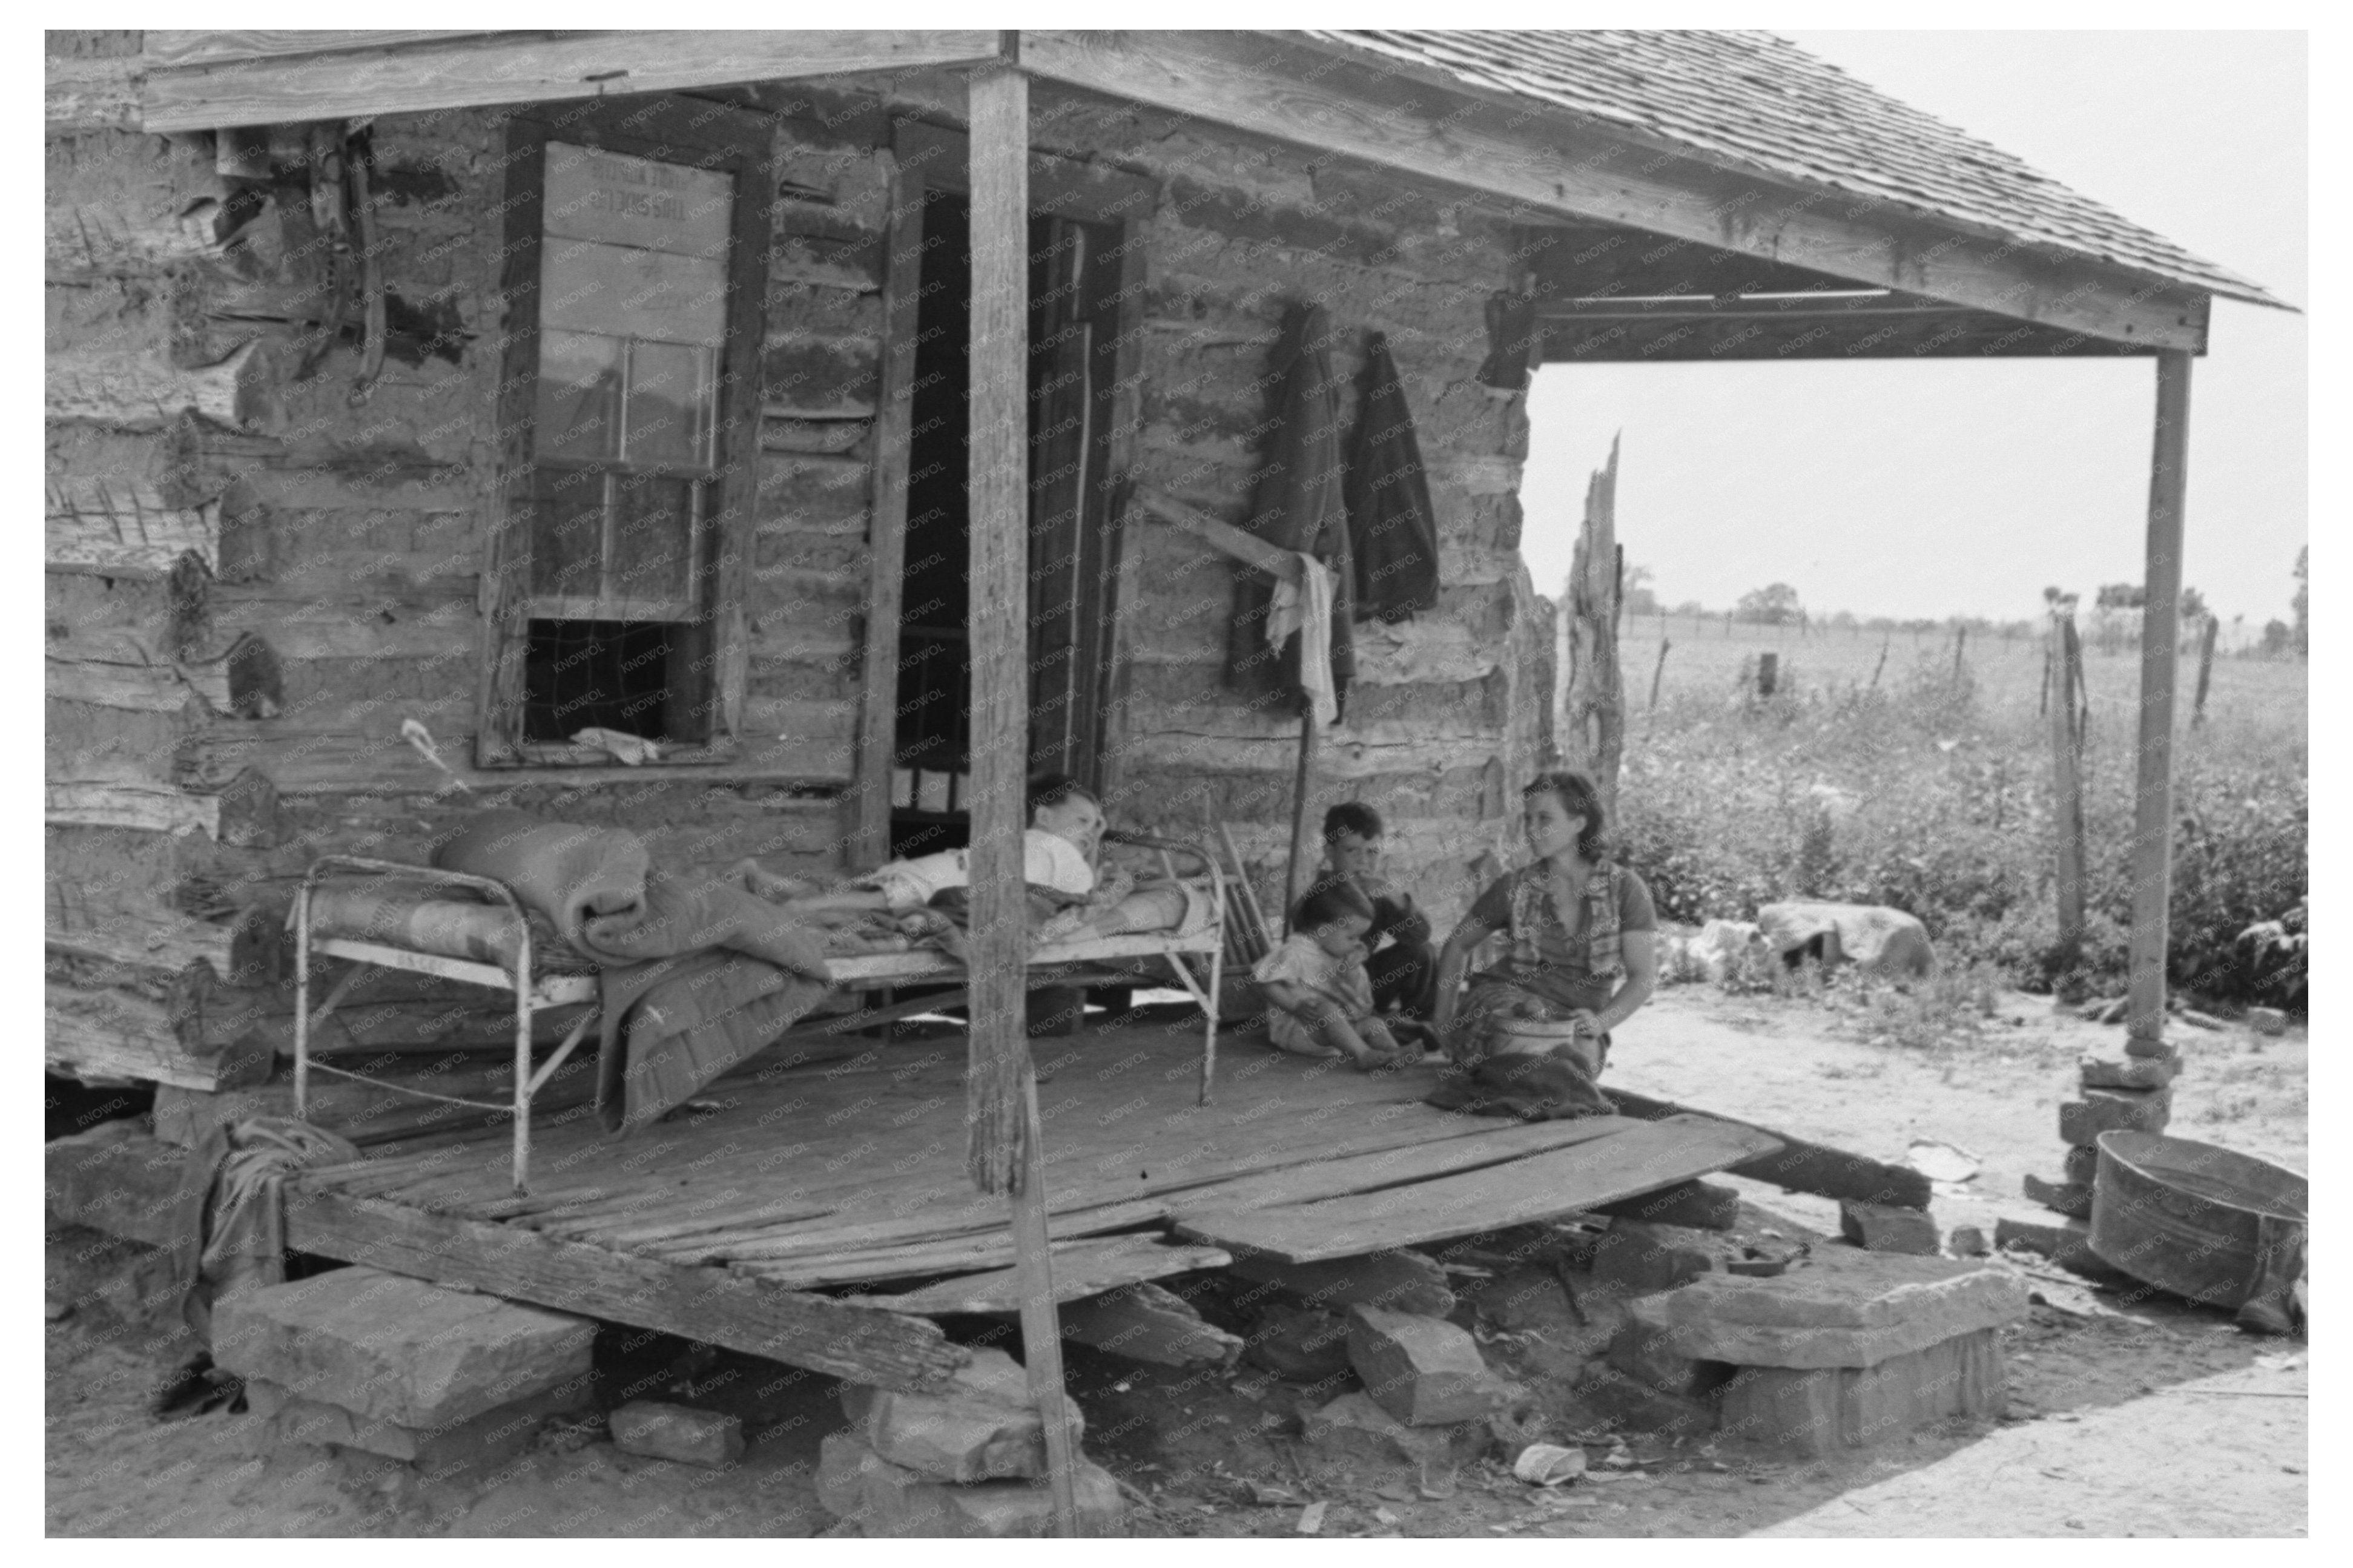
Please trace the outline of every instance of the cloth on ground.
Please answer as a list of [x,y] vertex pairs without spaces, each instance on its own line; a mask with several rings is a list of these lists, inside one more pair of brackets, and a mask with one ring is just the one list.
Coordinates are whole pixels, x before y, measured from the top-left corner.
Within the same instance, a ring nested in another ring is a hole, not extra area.
[[[1304,649],[1329,646],[1334,608],[1333,574],[1311,555],[1293,554],[1300,568],[1298,581],[1280,580],[1274,588],[1267,620],[1267,640],[1278,650],[1295,635]],[[1300,683],[1308,697],[1315,721],[1324,726],[1335,722],[1339,714],[1339,700],[1329,659],[1302,658]]]
[[185,1158],[174,1214],[171,1260],[184,1321],[209,1343],[212,1303],[246,1290],[283,1282],[285,1278],[284,1178],[303,1168],[348,1163],[362,1158],[358,1147],[336,1134],[293,1118],[251,1117],[231,1126],[215,1122],[201,1135]]
[[[1261,984],[1284,983],[1310,992],[1335,1005],[1352,1025],[1370,1016],[1373,1008],[1370,981],[1361,959],[1334,957],[1304,932],[1293,932],[1253,964],[1252,978]],[[1268,1019],[1269,1037],[1278,1048],[1295,1054],[1318,1057],[1337,1056],[1337,1050],[1317,1037],[1313,1024],[1270,1002]]]
[[1439,599],[1439,558],[1435,514],[1410,411],[1384,334],[1371,332],[1359,397],[1357,421],[1345,482],[1356,614],[1391,622],[1437,609]]
[[[1483,1116],[1510,1116],[1535,1121],[1613,1114],[1615,1109],[1599,1089],[1584,1061],[1565,1047],[1541,1055],[1489,1057],[1470,1067],[1447,1068],[1424,1102],[1440,1109]],[[1603,1036],[1600,1046],[1606,1057],[1608,1036]]]

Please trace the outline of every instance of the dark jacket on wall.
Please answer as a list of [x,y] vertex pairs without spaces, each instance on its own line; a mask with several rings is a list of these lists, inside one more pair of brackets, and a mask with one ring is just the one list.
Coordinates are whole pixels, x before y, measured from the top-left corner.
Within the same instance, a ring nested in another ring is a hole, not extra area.
[[[1249,531],[1280,549],[1313,554],[1334,572],[1335,600],[1330,657],[1335,689],[1344,706],[1355,667],[1352,630],[1355,574],[1349,557],[1349,529],[1342,482],[1341,387],[1331,364],[1334,329],[1321,306],[1303,306],[1287,313],[1272,364],[1271,433],[1262,451]],[[1240,582],[1229,646],[1229,669],[1236,688],[1249,693],[1269,693],[1280,688],[1299,689],[1299,637],[1289,638],[1278,660],[1265,640],[1265,624],[1272,586],[1253,572]]]
[[1439,584],[1437,528],[1426,475],[1407,401],[1383,333],[1373,332],[1362,377],[1358,416],[1344,484],[1353,559],[1355,615],[1392,622],[1437,608]]

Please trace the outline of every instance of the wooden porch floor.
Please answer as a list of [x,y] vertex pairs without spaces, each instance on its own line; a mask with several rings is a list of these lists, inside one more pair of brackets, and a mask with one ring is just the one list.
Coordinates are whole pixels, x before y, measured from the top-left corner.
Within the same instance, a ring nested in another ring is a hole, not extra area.
[[[383,1145],[359,1163],[302,1173],[288,1201],[291,1246],[754,1350],[829,1371],[826,1359],[778,1349],[774,1319],[789,1300],[851,1336],[923,1313],[1010,1304],[1012,1251],[1005,1199],[976,1194],[965,1173],[963,1036],[875,1047],[847,1060],[785,1068],[756,1057],[674,1118],[626,1141],[608,1140],[586,1109],[535,1121],[533,1193],[518,1199],[508,1187],[508,1134],[491,1128]],[[1373,1078],[1236,1039],[1221,1055],[1214,1103],[1196,1104],[1199,1025],[1102,1026],[1079,1037],[1035,1041],[1059,1299],[1227,1261],[1238,1247],[1295,1262],[1353,1256],[1571,1212],[1725,1167],[1778,1147],[1754,1130],[1702,1117],[1523,1123],[1444,1112],[1422,1104],[1430,1069]],[[730,1321],[729,1302],[752,1307],[766,1327]],[[849,1286],[849,1300],[809,1293]]]

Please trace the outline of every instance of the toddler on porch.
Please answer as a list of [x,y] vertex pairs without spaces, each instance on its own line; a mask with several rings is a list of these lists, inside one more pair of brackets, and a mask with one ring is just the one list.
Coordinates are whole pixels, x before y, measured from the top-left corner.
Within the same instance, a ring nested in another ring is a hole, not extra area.
[[1318,1058],[1347,1057],[1358,1071],[1373,1070],[1396,1064],[1407,1056],[1374,1007],[1364,940],[1375,918],[1370,900],[1349,881],[1335,878],[1314,885],[1293,910],[1291,934],[1253,966],[1252,973],[1270,1005],[1269,1028],[1272,1044],[1285,1052]]

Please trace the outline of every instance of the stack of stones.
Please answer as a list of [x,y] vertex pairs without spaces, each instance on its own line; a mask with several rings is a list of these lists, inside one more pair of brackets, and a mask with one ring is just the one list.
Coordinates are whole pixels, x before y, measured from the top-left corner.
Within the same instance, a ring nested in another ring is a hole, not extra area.
[[1356,1303],[1346,1311],[1345,1359],[1363,1385],[1303,1415],[1305,1436],[1321,1447],[1356,1450],[1371,1458],[1398,1455],[1423,1465],[1464,1462],[1482,1451],[1491,1438],[1490,1421],[1526,1400],[1526,1390],[1488,1369],[1471,1333],[1444,1319]]
[[[1025,1371],[1002,1351],[980,1348],[947,1384],[934,1393],[913,1394],[846,1384],[841,1398],[851,1429],[823,1439],[817,1481],[819,1501],[846,1524],[868,1538],[1041,1538],[1052,1532],[1044,1425],[1029,1395]],[[1080,1534],[1094,1538],[1118,1533],[1123,1513],[1118,1486],[1109,1473],[1080,1456],[1074,1478]],[[1071,1445],[1075,1455],[1084,1424],[1074,1404],[1070,1406]]]
[[2179,1053],[2162,1039],[2127,1036],[2122,1057],[2085,1056],[2079,1064],[2080,1097],[2060,1106],[2059,1133],[2068,1149],[2058,1181],[2028,1174],[2023,1181],[2024,1195],[2073,1220],[2087,1220],[2090,1216],[2099,1134],[2112,1131],[2162,1132],[2169,1121],[2173,1082],[2180,1067]]
[[355,1266],[230,1297],[216,1304],[213,1321],[214,1362],[243,1378],[249,1409],[271,1420],[278,1440],[351,1448],[413,1465],[430,1478],[497,1467],[528,1447],[545,1417],[582,1408],[591,1399],[593,1321]]
[[1611,1350],[1612,1363],[1666,1393],[1712,1406],[1721,1435],[1810,1458],[1878,1444],[1943,1419],[1997,1415],[2004,1401],[2004,1367],[1998,1330],[2027,1310],[2026,1288],[2010,1270],[1969,1262],[1823,1246],[1782,1276],[1761,1279],[1714,1274],[1631,1302],[1632,1321]]

